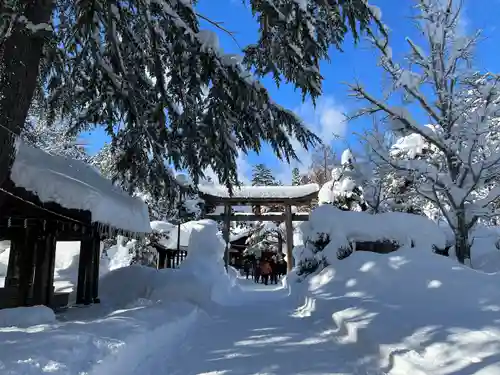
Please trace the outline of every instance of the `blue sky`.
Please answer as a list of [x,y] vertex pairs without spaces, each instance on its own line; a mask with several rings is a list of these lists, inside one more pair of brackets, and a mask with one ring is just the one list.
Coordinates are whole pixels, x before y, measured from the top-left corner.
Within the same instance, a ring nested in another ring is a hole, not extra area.
[[[332,49],[330,53],[331,62],[322,62],[321,71],[324,77],[323,94],[315,109],[309,101],[302,102],[300,92],[294,90],[292,85],[281,85],[279,90],[270,78],[262,80],[276,102],[294,111],[302,117],[306,124],[320,136],[324,142],[332,144],[339,153],[349,144],[354,146],[357,142],[353,132],[361,132],[371,126],[371,119],[362,119],[347,124],[343,120],[343,113],[349,113],[361,105],[349,97],[345,82],[352,82],[359,79],[370,92],[380,93],[384,85],[383,76],[377,66],[377,54],[364,43],[354,46],[352,38],[348,36],[343,47],[343,52]],[[476,64],[478,68],[494,71],[498,71],[498,56],[500,56],[500,30],[496,27],[498,13],[490,10],[500,6],[500,0],[465,0],[463,20],[467,33],[479,29],[483,29],[483,40],[477,49]],[[257,38],[258,25],[253,18],[250,9],[239,0],[199,0],[198,12],[215,21],[223,22],[225,28],[234,32],[239,45],[244,46],[254,42]],[[410,17],[414,13],[412,0],[370,0],[382,10],[382,19],[391,29],[392,46],[395,57],[403,56],[407,49],[405,39],[406,35],[418,42],[419,37]],[[278,178],[285,183],[290,182],[292,167],[297,166],[303,171],[310,162],[308,153],[298,149],[302,164],[288,165],[276,159],[270,150],[266,149],[259,155],[252,154],[241,156],[238,161],[239,173],[244,182],[250,178],[252,165],[262,162],[272,168]],[[202,23],[202,27],[214,30],[218,33],[221,46],[226,53],[239,53],[238,45],[227,35],[207,23]],[[90,144],[90,149],[97,149],[105,140],[101,131],[97,131],[85,137]],[[334,140],[334,133],[343,136],[341,140]]]

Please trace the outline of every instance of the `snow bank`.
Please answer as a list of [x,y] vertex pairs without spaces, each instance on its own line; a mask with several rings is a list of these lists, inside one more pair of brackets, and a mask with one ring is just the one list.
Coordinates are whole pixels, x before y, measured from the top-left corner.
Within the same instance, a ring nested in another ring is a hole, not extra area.
[[[470,235],[470,241],[472,242],[471,253],[471,268],[488,273],[500,272],[500,250],[498,247],[500,244],[500,228],[494,227],[479,226],[474,229]],[[457,257],[453,254],[451,255]]]
[[190,273],[192,277],[200,281],[207,289],[208,294],[214,302],[224,304],[230,299],[234,292],[235,285],[235,281],[225,270],[223,258],[224,256],[225,244],[220,235],[216,222],[211,220],[200,220],[191,222],[191,232],[187,256],[179,268],[181,271]]
[[498,286],[498,276],[485,274],[452,264],[444,257],[431,253],[425,249],[406,249],[387,255],[364,252],[356,252],[346,259],[336,262],[294,289],[296,293],[306,286],[306,304],[295,313],[300,317],[312,317],[317,323],[325,326],[324,337],[333,335],[343,344],[352,346],[360,361],[370,357],[379,359],[382,372],[394,375],[418,374],[491,375],[500,373],[500,322],[497,315],[500,310],[500,290]]
[[[295,261],[299,261],[313,257],[326,257],[327,262],[331,264],[337,261],[337,251],[341,248],[345,248],[355,241],[395,241],[401,246],[414,246],[431,252],[433,245],[443,249],[446,244],[446,237],[444,233],[435,223],[423,216],[396,212],[377,214],[370,214],[362,212],[342,211],[331,205],[323,205],[318,207],[311,213],[309,221],[302,223],[300,227],[305,245],[295,247],[294,252]],[[316,250],[313,243],[322,238],[328,238],[329,242],[324,249],[315,255]]]
[[[70,310],[62,317],[60,322],[23,329],[18,327],[0,328],[0,373],[8,374],[40,375],[50,373],[62,375],[89,374],[93,375],[108,374],[136,375],[140,372],[144,373],[145,366],[152,353],[162,352],[161,361],[169,361],[171,355],[200,316],[198,309],[186,302],[177,302],[167,305],[143,306],[117,311],[107,314],[101,314],[101,305],[89,308]],[[156,363],[155,368],[161,368],[161,363]]]
[[35,306],[31,307],[20,307],[0,310],[0,327],[27,327],[44,324],[54,323],[56,319],[53,310],[45,306]]
[[218,197],[249,198],[275,198],[279,199],[288,198],[300,198],[319,192],[319,186],[316,184],[311,184],[296,186],[248,186],[234,187],[232,197],[225,186],[209,184],[205,183],[198,186],[200,192],[206,194]]
[[[26,308],[0,311],[0,324],[18,326],[5,329],[0,328],[0,372],[10,374],[40,374],[51,372],[63,375],[86,374],[98,375],[115,373],[137,375],[138,367],[143,370],[152,353],[162,352],[161,361],[165,361],[170,351],[177,348],[177,344],[188,332],[203,310],[209,310],[212,306],[209,287],[202,279],[196,278],[189,272],[173,269],[158,270],[142,266],[136,265],[117,269],[108,273],[100,279],[101,304],[85,308],[70,309],[59,316],[61,321],[56,322],[52,310],[45,308]],[[32,327],[43,322],[49,325]],[[151,366],[158,368],[161,364],[157,363]],[[48,310],[51,315],[41,315]],[[30,326],[24,330],[21,326]]]
[[30,146],[23,141],[19,141],[16,155],[11,172],[11,179],[14,184],[35,194],[43,202],[55,202],[66,208],[72,209],[89,210],[92,214],[92,221],[107,224],[113,227],[139,233],[147,233],[151,231],[147,206],[142,200],[130,196],[103,177],[91,166],[80,161],[59,156],[51,155],[39,149]]
[[[478,224],[469,234],[469,242],[471,245],[471,261],[467,265],[474,269],[487,273],[493,273],[500,272],[500,227],[488,226]],[[447,223],[439,223],[441,228],[447,237],[447,245],[450,246],[449,251],[449,258],[457,261],[455,250],[453,245],[455,241],[454,234],[452,230]]]
[[237,272],[226,272],[223,260],[225,245],[220,237],[216,222],[210,220],[190,221],[191,232],[187,257],[181,264],[178,269],[168,269],[158,270],[137,265],[115,269],[102,277],[100,283],[100,295],[102,303],[108,310],[122,309],[144,304],[148,305],[170,303],[174,301],[186,301],[204,310],[210,310],[214,303],[226,303],[235,293]]

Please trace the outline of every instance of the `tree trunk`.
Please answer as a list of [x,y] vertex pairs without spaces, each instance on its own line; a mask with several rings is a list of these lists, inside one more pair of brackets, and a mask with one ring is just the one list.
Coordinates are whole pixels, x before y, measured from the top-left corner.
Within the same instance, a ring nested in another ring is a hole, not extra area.
[[[24,127],[26,119],[36,87],[39,70],[39,66],[43,51],[44,38],[43,31],[31,32],[22,24],[17,24],[13,29],[10,35],[0,45],[0,187],[9,177],[14,158],[14,144],[15,136],[20,134]],[[35,25],[43,23],[49,23],[52,10],[53,0],[20,0],[21,14],[30,22]],[[4,203],[0,200],[0,206]],[[0,12],[4,11],[0,7]]]
[[464,264],[466,259],[470,259],[470,248],[468,238],[468,229],[466,220],[464,207],[459,207],[456,213],[457,217],[456,229],[454,227],[455,241],[455,249],[457,258],[460,263]]

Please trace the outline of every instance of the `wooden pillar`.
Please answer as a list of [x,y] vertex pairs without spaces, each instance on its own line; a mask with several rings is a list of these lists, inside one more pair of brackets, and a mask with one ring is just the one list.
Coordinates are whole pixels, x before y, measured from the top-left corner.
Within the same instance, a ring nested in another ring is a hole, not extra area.
[[33,300],[34,304],[38,305],[42,305],[47,303],[47,287],[49,267],[48,262],[48,250],[46,244],[46,240],[45,235],[38,239],[36,245],[36,259],[34,280],[33,291]]
[[158,252],[157,269],[162,269],[166,267],[166,263],[167,251],[161,250],[157,250]]
[[229,264],[229,245],[230,233],[231,211],[231,205],[229,204],[225,204],[224,209],[224,221],[223,236],[225,243],[224,261],[226,269],[227,271]]
[[10,240],[10,250],[8,264],[7,272],[4,285],[6,287],[17,287],[19,283],[20,261],[21,261],[20,254],[19,240]]
[[283,238],[281,232],[279,232],[277,233],[278,239],[278,249],[279,253],[282,253],[283,251]]
[[285,214],[286,236],[286,245],[287,253],[286,251],[287,259],[287,272],[291,271],[293,267],[293,225],[292,216],[291,205],[285,205]]
[[171,250],[168,250],[166,253],[166,259],[167,257],[166,264],[166,268],[173,268],[173,254]]
[[24,233],[24,238],[20,239],[16,239],[16,246],[19,245],[20,261],[19,284],[18,289],[18,305],[23,306],[32,305],[32,297],[34,272],[36,251],[37,233],[29,228],[27,228]]
[[56,240],[56,236],[53,232],[47,235],[45,240],[47,251],[47,264],[48,270],[47,274],[46,291],[46,296],[47,300],[46,302],[47,306],[52,306],[54,301],[54,274],[55,270],[56,250],[57,241]]
[[87,255],[87,250],[89,246],[89,240],[85,240],[80,242],[80,248],[79,261],[78,272],[77,283],[76,304],[82,304],[84,301],[85,290],[86,274],[86,264],[88,256]]
[[89,244],[86,246],[89,246],[87,257],[85,275],[85,281],[84,304],[89,306],[93,301],[93,296],[94,286],[97,281],[98,283],[99,272],[98,274],[99,268],[96,269],[96,262],[98,268],[98,255],[100,251],[100,239],[95,233],[92,238],[88,240]]
[[94,257],[92,277],[93,282],[92,283],[92,303],[100,303],[99,294],[99,287],[100,265],[101,249],[101,245],[100,238],[96,232],[94,242]]

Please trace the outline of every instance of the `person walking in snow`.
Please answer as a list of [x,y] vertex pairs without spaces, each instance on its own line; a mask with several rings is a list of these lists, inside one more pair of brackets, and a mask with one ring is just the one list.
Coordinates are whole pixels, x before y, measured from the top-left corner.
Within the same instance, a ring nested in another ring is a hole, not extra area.
[[271,276],[272,270],[272,269],[269,263],[269,261],[265,260],[262,263],[261,261],[260,270],[261,276],[265,285],[268,285],[269,279],[270,274]]
[[244,273],[246,277],[247,281],[249,278],[251,265],[249,260],[246,260],[244,263],[243,269],[244,267]]
[[270,280],[271,284],[277,284],[278,280],[278,265],[276,262],[275,257],[272,257],[269,263],[270,267],[271,267]]
[[259,280],[261,275],[261,271],[259,261],[257,260],[254,266],[254,281],[255,283],[259,283]]

